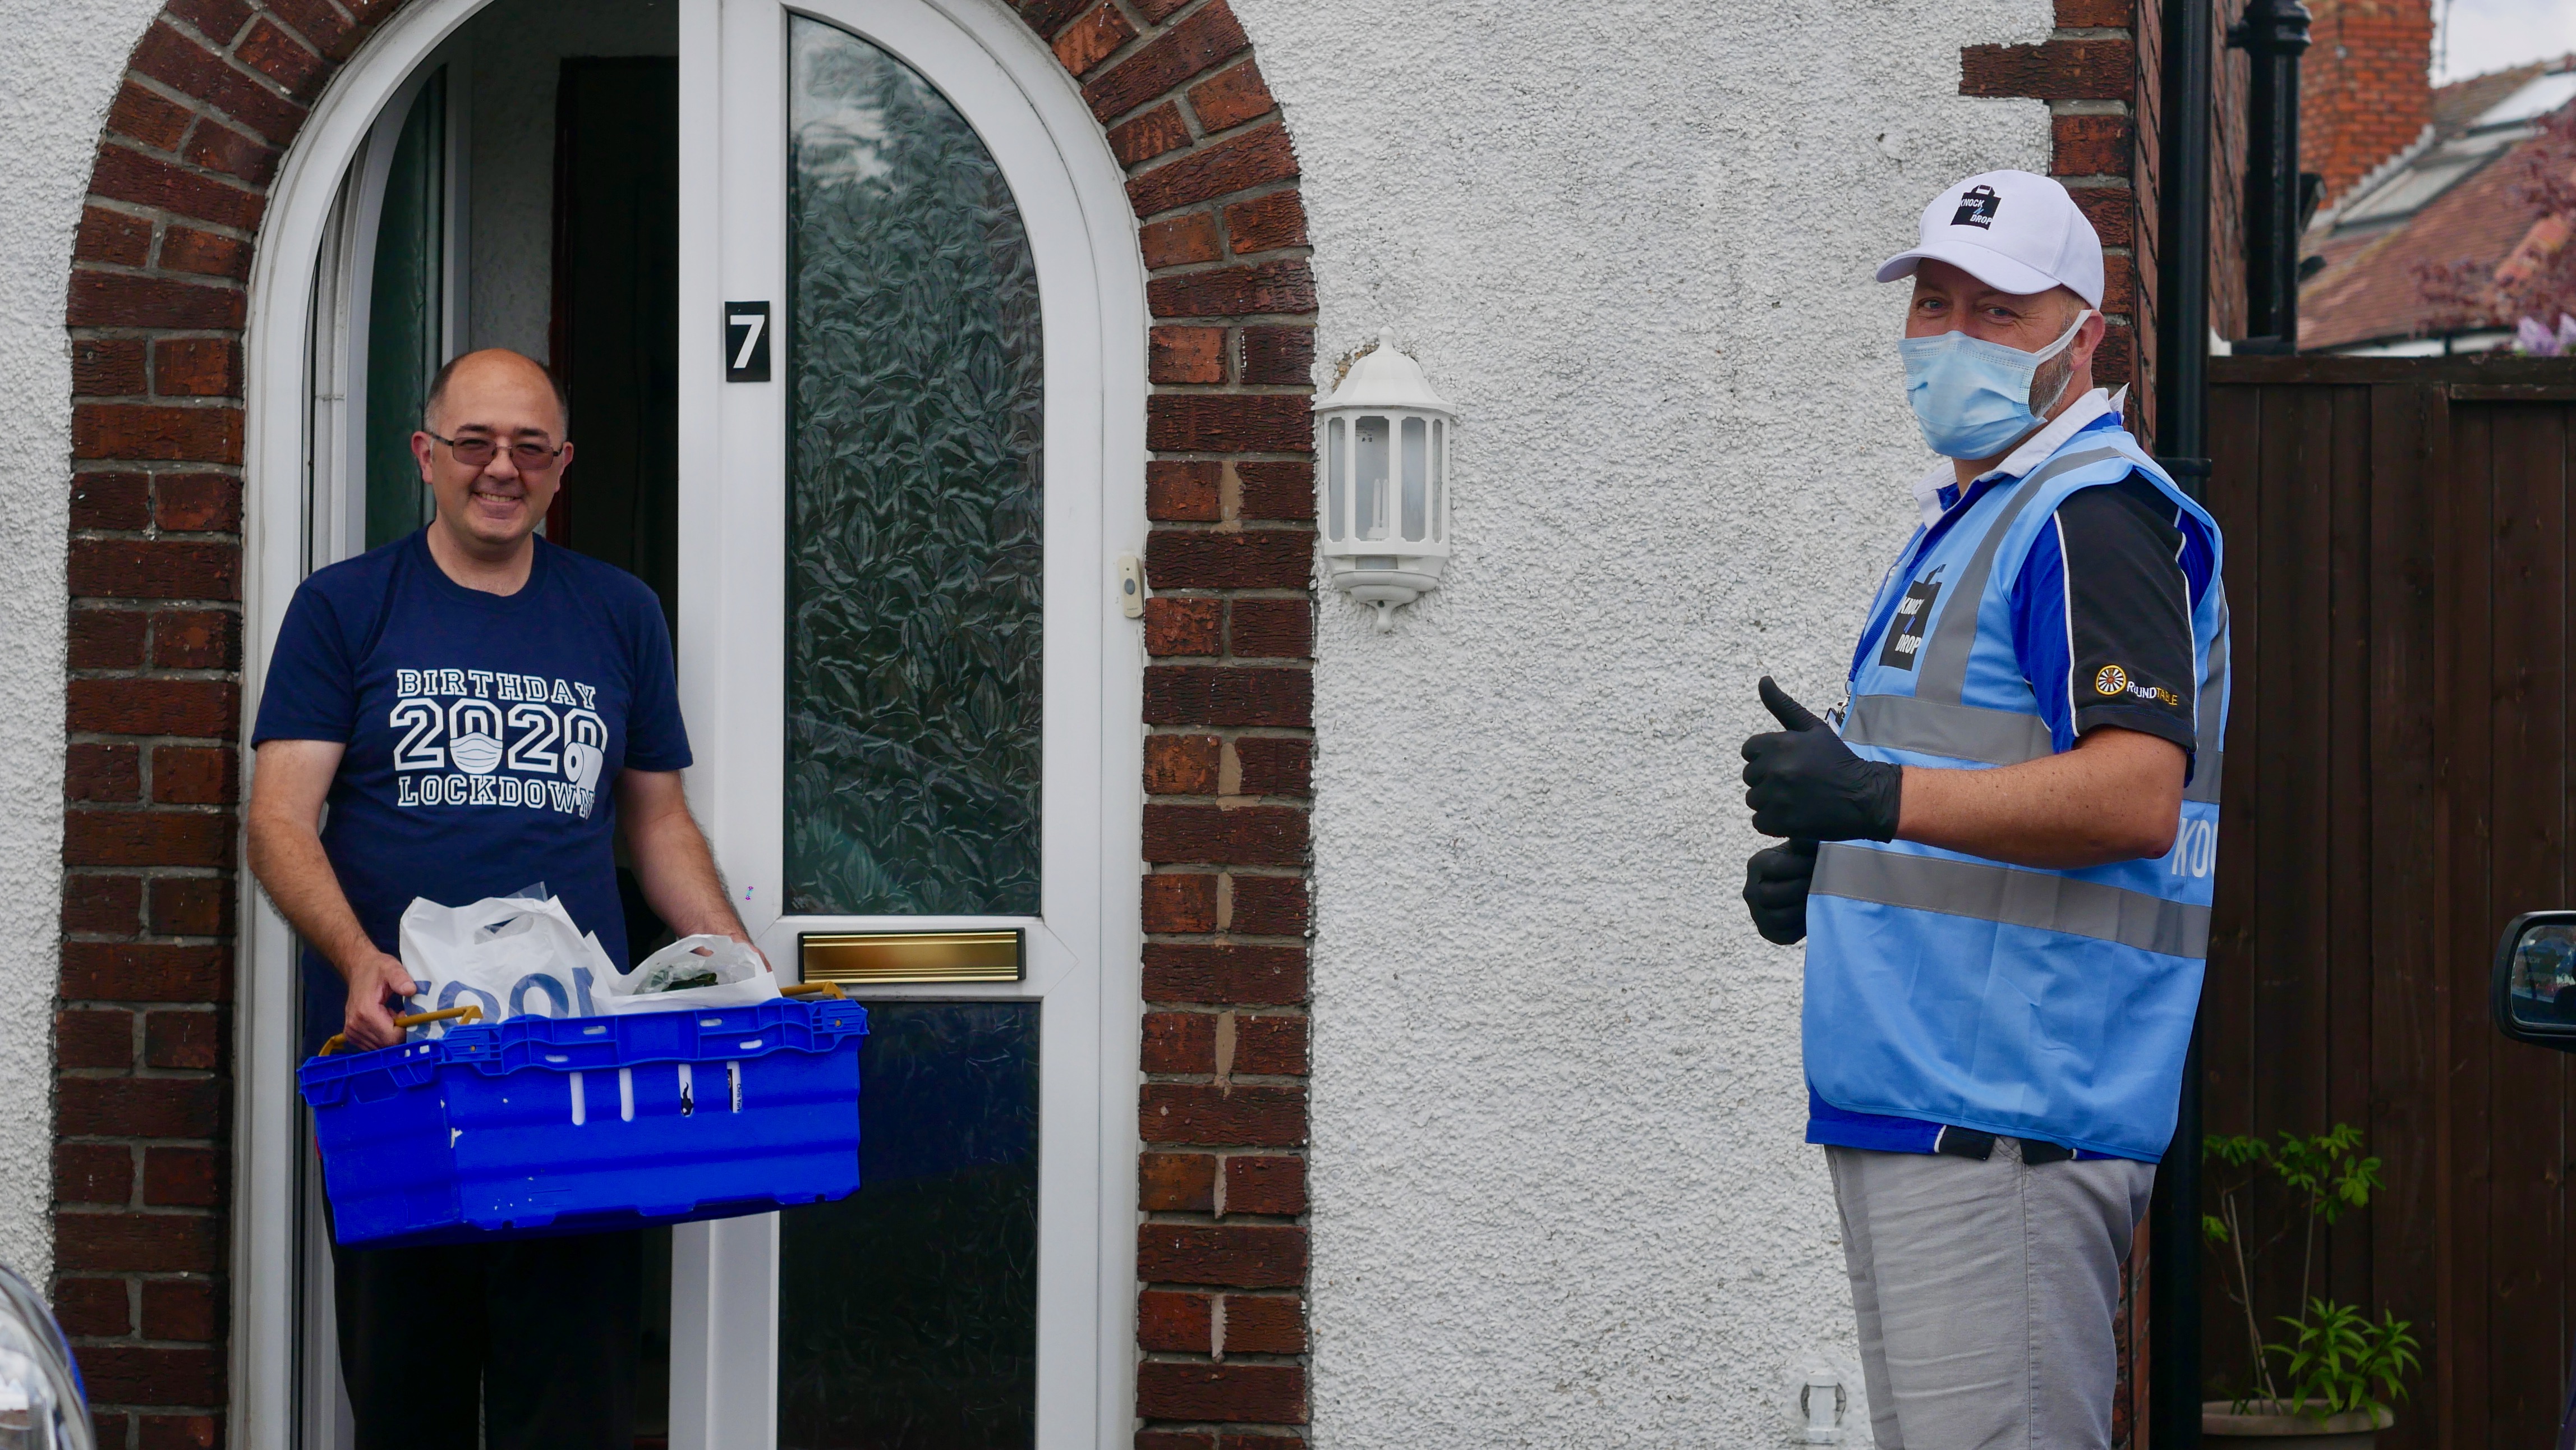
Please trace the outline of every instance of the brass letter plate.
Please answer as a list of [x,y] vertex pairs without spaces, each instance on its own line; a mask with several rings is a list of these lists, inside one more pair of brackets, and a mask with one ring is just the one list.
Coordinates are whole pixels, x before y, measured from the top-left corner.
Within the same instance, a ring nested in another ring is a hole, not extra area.
[[972,932],[897,932],[842,934],[805,933],[799,937],[802,979],[809,982],[880,983],[1013,982],[1023,979],[1023,932],[1014,929]]

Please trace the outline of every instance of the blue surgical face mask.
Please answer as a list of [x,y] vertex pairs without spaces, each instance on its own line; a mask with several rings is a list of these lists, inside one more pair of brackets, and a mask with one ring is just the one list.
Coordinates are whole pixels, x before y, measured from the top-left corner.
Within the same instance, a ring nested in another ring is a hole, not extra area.
[[[2030,390],[2038,367],[2067,349],[2092,309],[2084,309],[2062,337],[2037,353],[1975,338],[1956,330],[1932,336],[1901,339],[1898,347],[1906,369],[1908,398],[1929,447],[1945,457],[1976,460],[1995,456],[2039,426],[2042,418],[2031,407]],[[2040,407],[2040,413],[2054,407],[2066,384]]]

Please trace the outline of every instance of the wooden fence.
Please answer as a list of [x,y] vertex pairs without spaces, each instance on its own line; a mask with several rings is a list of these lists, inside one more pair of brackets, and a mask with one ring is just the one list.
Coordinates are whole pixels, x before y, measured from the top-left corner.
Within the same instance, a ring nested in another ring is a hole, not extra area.
[[[2499,928],[2520,910],[2576,905],[2570,698],[2576,667],[2576,361],[2527,359],[2233,358],[2212,362],[2209,504],[2225,530],[2238,685],[2228,734],[2219,891],[2204,1022],[2205,1118],[2210,1133],[2310,1133],[2351,1122],[2383,1161],[2386,1186],[2369,1210],[2319,1239],[2316,1292],[2414,1321],[2426,1362],[2385,1449],[2551,1446],[2568,1385],[2576,1204],[2567,1191],[2576,1059],[2500,1039],[2487,1021],[2487,974]],[[2205,1260],[2203,1346],[2213,1394],[2244,1377],[2248,1329],[2214,1259]],[[2294,1235],[2257,1277],[2266,1314],[2290,1313],[2301,1265]]]

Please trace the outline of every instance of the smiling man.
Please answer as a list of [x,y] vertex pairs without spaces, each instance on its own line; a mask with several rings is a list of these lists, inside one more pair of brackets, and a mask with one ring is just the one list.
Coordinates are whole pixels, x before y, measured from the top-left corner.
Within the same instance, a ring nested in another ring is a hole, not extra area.
[[[398,1042],[391,1008],[416,990],[396,955],[400,916],[416,896],[455,906],[544,884],[623,970],[628,964],[614,848],[623,839],[647,901],[678,932],[744,935],[682,793],[680,771],[690,763],[664,618],[652,591],[628,574],[535,537],[573,456],[562,397],[544,368],[516,352],[489,350],[458,357],[438,373],[411,445],[437,514],[421,531],[315,573],[300,586],[283,621],[258,712],[248,832],[251,869],[306,946],[308,1042],[338,1018],[354,1049]],[[335,1253],[339,1344],[360,1450],[468,1450],[488,1446],[632,1448],[641,1274],[640,1235],[631,1232],[511,1243]],[[454,1374],[480,1368],[484,1393],[456,1392]]]
[[1876,1440],[1882,1450],[2022,1445],[2082,1450],[2110,1443],[2119,1273],[2172,1133],[2206,950],[2228,648],[2218,529],[2123,429],[2118,401],[2092,386],[2105,272],[2096,232],[2055,180],[2008,170],[1967,178],[1924,210],[1918,246],[1882,264],[1877,279],[1913,282],[1901,353],[1916,422],[1941,461],[1913,486],[1921,523],[1880,587],[1852,661],[1846,704],[1822,722],[1764,678],[1759,692],[1784,729],[1747,740],[1745,778],[1756,831],[1790,840],[1752,857],[1745,896],[1761,934],[1783,944],[1808,938],[1803,1033],[1812,1143],[1825,1145],[1838,1200]]

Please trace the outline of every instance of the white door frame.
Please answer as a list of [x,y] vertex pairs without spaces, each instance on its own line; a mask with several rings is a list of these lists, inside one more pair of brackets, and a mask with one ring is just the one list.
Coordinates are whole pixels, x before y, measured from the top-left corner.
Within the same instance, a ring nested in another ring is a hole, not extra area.
[[[1111,560],[1142,545],[1142,277],[1121,178],[1061,68],[1022,23],[997,6],[918,0],[800,0],[795,10],[865,38],[923,74],[977,130],[1016,198],[1039,275],[1044,360],[1044,704],[1041,907],[1034,918],[783,916],[785,575],[789,324],[786,225],[788,7],[779,0],[681,0],[680,693],[693,733],[692,791],[747,924],[774,963],[794,963],[799,933],[1010,926],[1026,932],[1027,981],[1007,985],[872,988],[869,995],[1040,1000],[1038,1445],[1114,1445],[1131,1439],[1129,1294],[1133,1259],[1138,875],[1141,642],[1122,614]],[[761,1216],[683,1228],[674,1238],[673,1450],[764,1450],[775,1442],[777,1218]],[[726,383],[724,303],[768,300],[774,329],[772,382]]]
[[[1142,642],[1121,613],[1113,560],[1144,546],[1145,287],[1123,176],[1077,89],[1040,40],[997,0],[826,0],[803,7],[900,54],[947,92],[987,141],[1018,197],[1038,259],[1047,363],[1045,863],[1042,924],[1031,932],[1031,983],[994,992],[1063,1002],[1043,1017],[1041,1121],[1040,1445],[1114,1447],[1131,1440],[1139,1022]],[[289,151],[272,191],[254,265],[245,343],[244,740],[255,711],[281,618],[310,558],[315,517],[306,460],[315,271],[344,177],[388,98],[487,0],[416,0],[377,30],[333,79]],[[721,569],[685,547],[751,523],[705,482],[733,474],[729,446],[780,448],[783,384],[726,386],[717,372],[721,301],[766,296],[784,312],[783,246],[764,255],[736,209],[682,209],[680,691],[701,748],[688,784],[727,867],[751,885],[776,880],[776,826],[764,861],[737,867],[729,853],[754,847],[778,800],[750,801],[710,742],[747,739],[724,696],[719,657],[747,638],[777,639],[784,585]],[[291,934],[243,872],[237,950],[235,1205],[232,1220],[231,1444],[287,1450],[296,1437],[297,1129],[292,1023],[299,991]],[[774,1373],[756,1376],[760,1405],[721,1403],[684,1381],[682,1335],[695,1323],[697,1362],[710,1369],[740,1328],[774,1341],[775,1284],[744,1271],[775,1259],[774,1216],[684,1228],[675,1235],[673,1444],[708,1450],[772,1443]],[[682,191],[711,167],[731,186],[708,90],[682,86]],[[722,55],[731,0],[683,0],[680,52]],[[741,163],[784,175],[783,100],[764,155],[739,125]],[[755,911],[751,924],[782,963],[778,921]],[[1061,1035],[1075,1027],[1090,1040],[1089,1070],[1065,1074],[1084,1046]],[[757,1414],[758,1442],[735,1427]],[[751,1391],[729,1376],[719,1394]]]
[[457,34],[434,48],[383,103],[347,173],[338,206],[324,226],[313,303],[323,314],[310,329],[313,351],[305,370],[312,411],[307,447],[310,466],[305,568],[316,569],[364,551],[366,525],[365,446],[371,301],[376,245],[394,151],[419,93],[439,67],[447,70],[445,105],[441,353],[450,357],[468,346],[470,267],[471,48],[467,38]]

